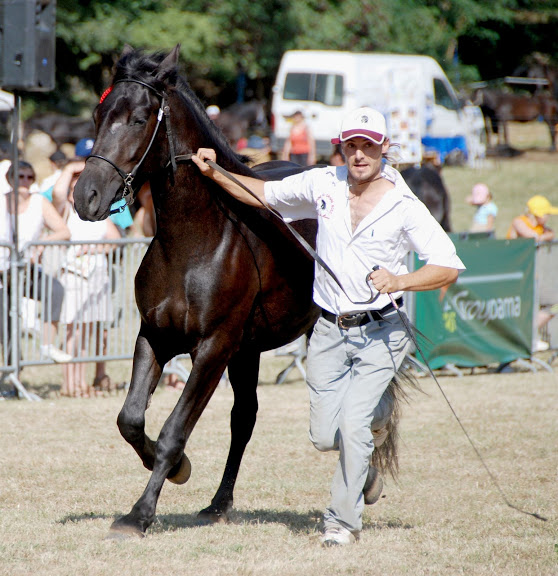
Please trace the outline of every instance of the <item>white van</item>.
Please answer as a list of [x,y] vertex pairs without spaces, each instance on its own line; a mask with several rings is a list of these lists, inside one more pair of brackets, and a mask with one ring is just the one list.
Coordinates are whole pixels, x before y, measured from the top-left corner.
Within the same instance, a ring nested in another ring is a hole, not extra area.
[[289,117],[298,110],[303,113],[315,139],[318,157],[328,158],[332,150],[331,138],[337,135],[343,116],[349,111],[361,106],[370,106],[379,110],[386,116],[391,141],[401,144],[402,163],[419,163],[424,151],[438,152],[442,163],[449,154],[466,158],[472,162],[484,156],[485,148],[482,143],[484,123],[480,109],[472,106],[462,107],[450,83],[439,64],[429,56],[331,51],[296,50],[287,52],[283,55],[273,88],[272,107],[273,149],[279,153],[290,130]]

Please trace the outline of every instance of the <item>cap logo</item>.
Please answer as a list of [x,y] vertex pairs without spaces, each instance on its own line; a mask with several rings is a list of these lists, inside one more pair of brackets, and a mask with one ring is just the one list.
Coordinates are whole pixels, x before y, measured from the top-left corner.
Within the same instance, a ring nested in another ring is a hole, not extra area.
[[368,116],[364,115],[361,118],[361,123],[368,123]]

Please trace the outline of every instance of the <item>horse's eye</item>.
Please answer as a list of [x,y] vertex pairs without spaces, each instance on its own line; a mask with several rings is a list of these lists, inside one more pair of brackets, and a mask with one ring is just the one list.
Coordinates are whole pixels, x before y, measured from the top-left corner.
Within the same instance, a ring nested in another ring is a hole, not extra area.
[[130,124],[133,126],[142,126],[146,124],[146,120],[144,118],[140,118],[136,117],[137,118],[131,118]]

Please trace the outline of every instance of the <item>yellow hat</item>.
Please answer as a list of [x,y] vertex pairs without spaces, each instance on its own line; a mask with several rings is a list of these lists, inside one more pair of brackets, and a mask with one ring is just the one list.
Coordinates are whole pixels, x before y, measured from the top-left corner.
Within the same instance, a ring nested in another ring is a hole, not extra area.
[[548,199],[540,195],[536,195],[531,198],[527,203],[527,208],[534,216],[538,217],[542,217],[546,215],[554,215],[558,214],[558,207],[552,206]]

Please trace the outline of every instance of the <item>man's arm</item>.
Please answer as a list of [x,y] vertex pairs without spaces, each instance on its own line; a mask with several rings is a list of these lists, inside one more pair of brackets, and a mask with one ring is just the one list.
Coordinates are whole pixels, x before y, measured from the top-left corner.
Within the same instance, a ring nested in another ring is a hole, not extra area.
[[512,226],[515,230],[518,236],[524,238],[534,238],[537,242],[546,241],[550,241],[554,239],[554,234],[552,230],[546,228],[541,235],[537,234],[537,232],[531,228],[520,218],[515,218],[512,222]]
[[68,199],[71,183],[74,176],[81,173],[85,167],[85,160],[78,160],[76,161],[71,161],[63,168],[60,176],[54,185],[52,195],[52,203],[60,215],[63,215]]
[[211,179],[218,184],[233,197],[242,202],[249,205],[262,208],[262,203],[266,205],[264,191],[264,181],[254,178],[242,175],[232,173],[232,175],[254,193],[261,201],[259,201],[235,183],[219,172],[210,167],[204,160],[209,159],[216,163],[216,155],[215,150],[211,149],[200,148],[192,158],[193,163],[199,168],[200,172]]
[[375,288],[382,294],[403,291],[417,291],[434,290],[453,283],[457,280],[459,272],[454,268],[445,267],[432,264],[428,264],[413,272],[397,276],[392,274],[385,269],[381,268],[371,273],[369,277],[372,281]]

